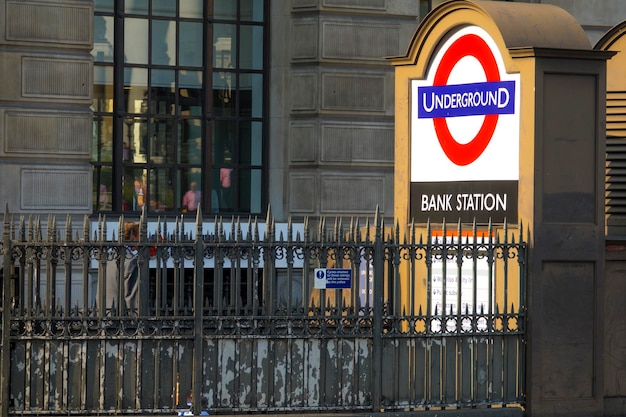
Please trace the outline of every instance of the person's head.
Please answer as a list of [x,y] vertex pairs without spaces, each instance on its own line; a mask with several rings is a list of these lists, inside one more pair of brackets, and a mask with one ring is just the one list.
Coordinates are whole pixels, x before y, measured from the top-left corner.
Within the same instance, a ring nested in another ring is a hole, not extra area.
[[194,181],[193,180],[190,184],[190,189],[193,191],[195,191],[197,187],[197,183]]
[[124,225],[124,240],[138,240],[139,238],[139,223],[133,222],[125,222]]

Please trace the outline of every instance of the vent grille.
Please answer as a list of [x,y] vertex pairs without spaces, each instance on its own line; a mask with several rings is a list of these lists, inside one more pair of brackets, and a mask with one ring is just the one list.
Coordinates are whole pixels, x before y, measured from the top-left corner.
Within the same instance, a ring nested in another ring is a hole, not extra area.
[[626,235],[626,91],[619,92],[608,92],[607,96],[606,153],[606,165],[605,206],[607,221],[607,235]]

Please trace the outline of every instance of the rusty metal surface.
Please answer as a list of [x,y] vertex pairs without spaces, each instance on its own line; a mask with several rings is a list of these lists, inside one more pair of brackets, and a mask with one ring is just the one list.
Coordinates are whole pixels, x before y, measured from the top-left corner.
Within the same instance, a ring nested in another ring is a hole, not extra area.
[[[62,230],[51,217],[43,228],[39,219],[17,220],[5,215],[2,249],[3,258],[2,357],[3,415],[44,415],[171,414],[190,407],[198,415],[203,409],[213,414],[263,413],[416,412],[501,407],[510,412],[524,405],[524,335],[525,321],[524,244],[514,230],[490,228],[481,234],[477,229],[447,231],[445,225],[401,240],[393,228],[384,227],[377,213],[372,224],[353,221],[345,228],[339,219],[330,227],[322,220],[316,229],[307,225],[276,225],[270,215],[264,224],[240,219],[203,223],[200,215],[192,226],[180,220],[150,222],[141,218],[139,241],[123,241],[116,232],[123,229],[123,221],[90,223],[86,218],[81,232],[76,234],[68,217]],[[103,305],[106,270],[137,255],[139,305]],[[352,271],[349,289],[315,289],[313,281],[315,268],[343,268]]]

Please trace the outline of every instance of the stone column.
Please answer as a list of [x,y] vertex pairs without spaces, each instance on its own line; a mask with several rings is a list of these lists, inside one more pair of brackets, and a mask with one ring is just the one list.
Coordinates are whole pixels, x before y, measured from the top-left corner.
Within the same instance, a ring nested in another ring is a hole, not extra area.
[[0,175],[2,183],[0,190],[0,202],[7,203],[12,213],[90,213],[92,208],[92,187],[90,162],[92,142],[92,118],[90,107],[92,101],[93,61],[90,54],[93,44],[93,1],[45,0],[0,0],[0,18],[4,29],[0,33]]

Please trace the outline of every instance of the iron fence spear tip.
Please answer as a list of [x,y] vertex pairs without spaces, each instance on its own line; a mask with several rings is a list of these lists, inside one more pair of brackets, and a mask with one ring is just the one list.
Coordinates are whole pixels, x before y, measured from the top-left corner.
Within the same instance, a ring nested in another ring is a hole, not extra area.
[[267,212],[266,217],[266,224],[269,224],[272,216],[271,211],[271,205],[268,204]]

